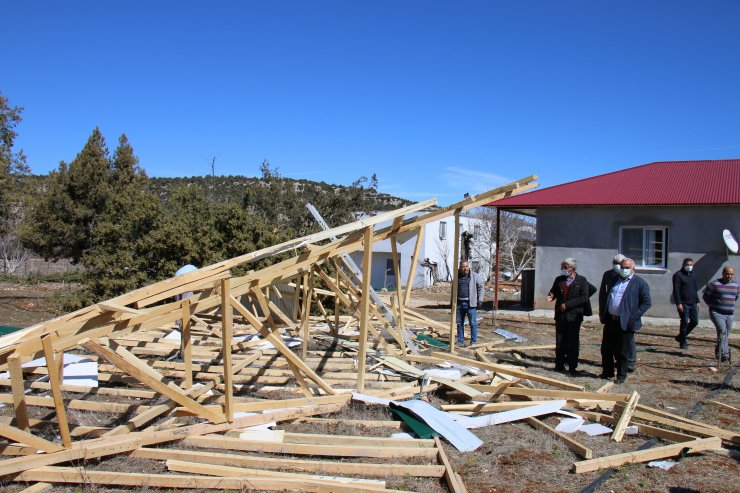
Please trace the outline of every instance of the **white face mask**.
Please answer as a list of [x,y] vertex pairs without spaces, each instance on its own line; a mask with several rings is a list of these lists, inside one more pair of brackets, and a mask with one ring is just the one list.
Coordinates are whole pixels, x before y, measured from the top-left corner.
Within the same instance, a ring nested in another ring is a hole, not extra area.
[[685,266],[684,267],[685,271],[687,272],[691,272],[693,269],[693,265],[687,265]]
[[632,271],[631,270],[630,268],[621,268],[619,273],[622,278],[626,278],[630,276]]
[[570,271],[567,269],[561,269],[561,275],[564,276],[568,276],[570,275]]
[[619,274],[621,268],[620,264],[613,264],[613,270],[617,273]]

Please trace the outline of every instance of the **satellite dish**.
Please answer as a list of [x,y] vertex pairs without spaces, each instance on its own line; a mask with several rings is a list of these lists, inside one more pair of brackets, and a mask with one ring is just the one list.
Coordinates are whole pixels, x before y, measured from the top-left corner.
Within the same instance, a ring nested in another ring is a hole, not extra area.
[[728,229],[724,229],[722,235],[723,235],[723,239],[728,249],[733,253],[738,253],[739,247],[738,242],[733,235]]

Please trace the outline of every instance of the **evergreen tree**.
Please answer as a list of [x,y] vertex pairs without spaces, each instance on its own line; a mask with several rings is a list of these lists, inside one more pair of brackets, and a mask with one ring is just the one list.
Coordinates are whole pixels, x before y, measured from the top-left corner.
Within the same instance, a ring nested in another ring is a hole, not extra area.
[[96,221],[104,211],[112,194],[111,173],[111,164],[104,138],[96,127],[82,150],[71,163],[61,162],[58,170],[50,174],[46,189],[31,206],[29,214],[25,217],[21,233],[22,239],[27,246],[48,259],[69,258],[73,264],[79,263],[85,251],[92,246],[92,234]]
[[20,215],[20,201],[22,197],[23,184],[22,177],[30,173],[26,161],[26,157],[22,151],[14,151],[14,142],[17,135],[15,129],[22,120],[21,114],[24,108],[18,106],[14,107],[9,106],[9,101],[0,92],[0,235],[13,234],[17,220]]

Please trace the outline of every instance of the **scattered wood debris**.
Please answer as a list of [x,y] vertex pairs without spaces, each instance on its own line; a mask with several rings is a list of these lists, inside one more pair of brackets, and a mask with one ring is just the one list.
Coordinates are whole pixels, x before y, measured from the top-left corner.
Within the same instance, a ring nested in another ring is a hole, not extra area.
[[[516,344],[516,335],[502,328],[504,340],[479,345],[474,352],[480,361],[454,354],[453,324],[439,323],[408,307],[410,289],[396,291],[389,307],[372,295],[369,283],[372,243],[389,239],[394,247],[401,236],[412,237],[424,224],[495,200],[534,187],[534,176],[407,220],[404,216],[434,204],[427,201],[260,250],[157,283],[3,337],[0,342],[0,403],[12,409],[12,416],[0,417],[0,477],[5,481],[36,482],[25,491],[45,492],[57,483],[176,489],[330,491],[389,491],[387,477],[440,478],[452,492],[466,492],[461,477],[453,470],[438,435],[468,451],[483,443],[469,430],[520,420],[558,439],[585,460],[573,464],[575,472],[672,457],[680,453],[719,449],[723,441],[737,443],[736,433],[638,404],[639,394],[610,394],[608,385],[592,393],[579,385],[540,375],[521,366],[509,353],[551,348]],[[670,444],[645,451],[593,459],[592,450],[541,420],[559,413],[614,427],[612,438],[619,441],[630,423],[643,435],[660,438]],[[289,432],[286,424],[352,424],[370,429],[408,429],[399,421],[336,419],[354,398],[366,405],[392,405],[428,427],[431,438],[394,438]],[[69,466],[69,462],[120,455],[163,463],[166,473],[127,473]],[[296,252],[292,257],[241,276],[231,276],[232,268],[287,252]],[[441,389],[464,401],[435,406],[421,399]],[[363,267],[350,265],[346,253],[363,250]],[[385,221],[392,225],[376,232],[373,227]]]

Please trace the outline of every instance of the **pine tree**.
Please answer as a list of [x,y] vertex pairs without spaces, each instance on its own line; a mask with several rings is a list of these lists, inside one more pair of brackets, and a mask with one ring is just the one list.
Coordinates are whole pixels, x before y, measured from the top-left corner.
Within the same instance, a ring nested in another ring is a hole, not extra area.
[[14,151],[14,142],[17,135],[15,129],[22,120],[21,114],[24,108],[18,106],[14,107],[9,106],[9,101],[0,92],[0,235],[10,234],[14,233],[15,226],[20,215],[20,201],[22,197],[23,185],[22,177],[30,172],[26,162],[26,157],[22,151]]

